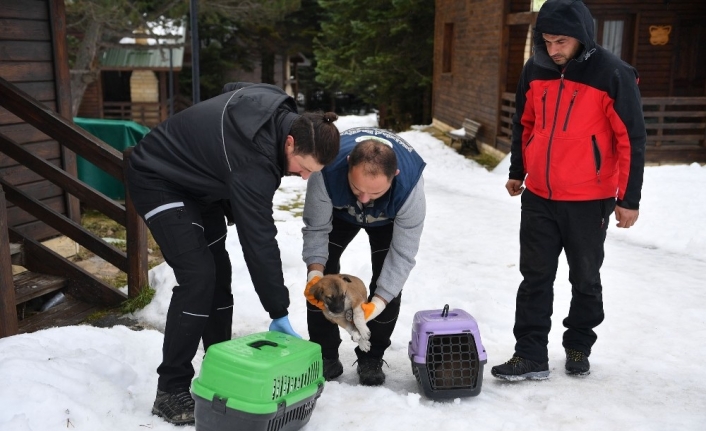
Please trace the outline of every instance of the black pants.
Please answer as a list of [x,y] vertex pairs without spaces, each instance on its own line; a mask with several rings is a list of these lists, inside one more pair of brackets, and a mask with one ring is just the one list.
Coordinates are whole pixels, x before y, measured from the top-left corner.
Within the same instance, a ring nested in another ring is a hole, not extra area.
[[604,320],[600,271],[604,258],[604,244],[610,215],[615,208],[615,199],[570,202],[546,200],[526,190],[522,194],[522,205],[520,235],[520,270],[524,278],[519,287],[517,295],[514,333],[516,340],[515,352],[517,356],[540,362],[548,361],[547,347],[553,309],[553,285],[556,275],[560,253],[564,250],[569,266],[569,280],[572,286],[572,298],[568,315],[563,322],[566,329],[563,336],[563,346],[589,355],[597,337],[593,329]]
[[232,267],[225,246],[227,229],[223,209],[220,203],[200,204],[176,192],[168,190],[168,185],[162,190],[148,189],[129,175],[128,180],[130,197],[143,219],[147,215],[146,222],[166,261],[174,271],[178,285],[174,287],[166,321],[162,362],[158,368],[158,389],[169,392],[187,391],[194,376],[192,361],[202,339],[205,350],[213,344],[231,339],[233,299],[231,288]]
[[[362,352],[357,346],[354,351],[359,359],[365,356],[375,358],[382,358],[385,351],[391,344],[390,339],[396,324],[400,308],[401,294],[392,300],[378,317],[367,323],[371,333],[371,348],[369,352]],[[321,310],[307,301],[307,321],[310,340],[321,345],[323,357],[329,359],[339,358],[338,349],[341,343],[340,331],[338,326],[325,318]],[[377,286],[376,282],[380,274],[392,239],[393,223],[379,227],[363,227],[369,238],[371,252],[372,278],[369,287],[369,301],[373,296]],[[361,226],[341,221],[334,217],[332,230],[329,236],[329,255],[324,274],[335,274],[340,273],[340,259],[343,252],[360,230]]]

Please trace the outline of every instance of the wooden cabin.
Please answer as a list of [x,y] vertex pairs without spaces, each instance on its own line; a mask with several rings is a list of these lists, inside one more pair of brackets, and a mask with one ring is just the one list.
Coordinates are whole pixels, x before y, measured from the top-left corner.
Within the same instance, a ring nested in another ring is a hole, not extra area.
[[[124,155],[73,124],[70,109],[70,83],[67,50],[64,0],[1,0],[0,5],[0,337],[78,322],[97,309],[115,306],[147,285],[146,229],[129,202],[124,205],[114,201],[77,179],[77,155],[85,158],[119,180],[124,181]],[[68,237],[128,275],[128,295],[114,288],[44,245],[42,241],[60,235]],[[128,247],[126,253],[80,226],[82,205],[95,209],[126,227]],[[27,305],[60,292],[68,298],[59,305],[43,312],[25,313]]]
[[[706,163],[706,24],[706,2],[702,0],[584,0],[596,21],[597,42],[637,68],[640,75],[640,86],[648,135],[646,156],[649,163]],[[482,123],[477,135],[478,146],[483,150],[501,156],[509,152],[515,92],[522,68],[531,51],[531,31],[537,12],[532,10],[532,0],[436,0],[433,93],[433,121],[441,130],[459,129],[467,118]]]
[[185,25],[174,25],[170,28],[155,27],[156,33],[150,37],[122,38],[120,46],[108,48],[100,56],[100,73],[97,80],[87,86],[78,113],[78,117],[130,120],[151,128],[165,120],[177,110],[175,96],[178,89],[177,81],[184,59],[186,31]]

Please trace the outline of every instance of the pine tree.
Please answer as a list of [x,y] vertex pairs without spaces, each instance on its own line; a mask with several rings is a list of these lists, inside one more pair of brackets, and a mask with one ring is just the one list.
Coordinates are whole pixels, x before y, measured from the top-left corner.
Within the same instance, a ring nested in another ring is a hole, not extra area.
[[413,124],[422,124],[430,122],[431,87],[433,58],[434,2],[427,0],[318,0],[324,11],[321,35],[315,40],[315,53],[317,61],[317,81],[332,89],[356,94],[364,100],[378,107],[381,127],[402,131]]

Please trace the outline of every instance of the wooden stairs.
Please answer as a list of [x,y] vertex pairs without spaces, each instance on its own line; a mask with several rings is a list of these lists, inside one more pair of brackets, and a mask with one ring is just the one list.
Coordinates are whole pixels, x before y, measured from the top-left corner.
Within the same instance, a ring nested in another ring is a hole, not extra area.
[[[27,333],[51,327],[66,326],[80,323],[93,313],[113,307],[125,300],[127,296],[58,254],[39,242],[24,237],[10,228],[10,255],[11,263],[29,269],[13,275],[14,291],[3,292],[4,300],[0,302],[7,305],[4,315],[8,315],[3,323],[6,328],[0,328],[0,332],[13,329],[12,324],[16,324],[16,333]],[[63,294],[63,299],[57,304],[45,310],[43,306],[53,299],[59,293]],[[10,322],[13,313],[12,306],[14,306],[15,322]],[[70,278],[59,274],[71,274]],[[100,297],[95,295],[101,291]]]
[[[129,297],[135,297],[148,285],[147,246],[147,229],[127,195],[124,205],[110,198],[79,179],[76,174],[75,155],[81,156],[121,182],[125,181],[126,161],[131,148],[121,152],[78,127],[49,107],[38,101],[13,84],[0,77],[0,105],[11,114],[24,121],[23,127],[33,128],[61,146],[63,158],[74,160],[60,165],[31,150],[32,146],[23,144],[0,132],[0,153],[14,161],[33,178],[37,177],[61,190],[62,205],[52,205],[8,175],[0,175],[0,338],[56,326],[63,326],[78,323],[95,311],[116,306]],[[71,239],[127,275],[128,294],[124,294],[36,240],[50,237],[45,232],[53,232]],[[126,228],[126,252],[118,248],[80,225],[80,204],[102,213]],[[41,235],[34,235],[30,229],[22,229],[28,222],[18,222],[15,210],[15,218],[9,218],[7,210],[9,203],[26,213],[39,224],[46,227]],[[41,312],[42,305],[60,292],[66,300]],[[26,273],[14,274],[13,265],[19,265],[26,269]]]

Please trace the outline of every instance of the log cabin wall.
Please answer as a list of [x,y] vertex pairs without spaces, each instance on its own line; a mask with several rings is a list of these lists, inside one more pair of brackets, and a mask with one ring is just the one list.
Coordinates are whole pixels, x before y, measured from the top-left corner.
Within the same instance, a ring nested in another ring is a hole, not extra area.
[[103,101],[102,86],[100,74],[98,74],[98,79],[88,85],[84,93],[81,104],[80,104],[77,116],[79,117],[92,118],[103,118]]
[[498,0],[467,0],[463,1],[443,0],[436,0],[433,89],[433,110],[432,114],[435,119],[455,128],[460,128],[466,117],[482,123],[483,127],[478,131],[477,140],[484,142],[493,141],[496,133],[497,106],[500,95],[500,89],[498,83],[498,72],[503,59],[501,50],[504,9]]
[[[633,32],[632,41],[632,52],[622,57],[635,67],[640,75],[640,87],[643,97],[696,97],[706,95],[706,17],[706,1],[700,0],[586,0],[586,4],[596,18],[626,17],[632,21]],[[664,33],[669,28],[667,36],[665,41],[656,33]]]
[[[482,122],[482,128],[477,139],[503,152],[509,151],[508,139],[495,139],[501,131],[503,93],[514,93],[524,61],[528,31],[537,16],[530,11],[530,0],[436,0],[433,118],[437,121],[454,128],[459,128],[466,117]],[[584,0],[599,24],[598,42],[603,44],[601,37],[605,21],[624,20],[626,25],[621,57],[636,67],[641,76],[640,87],[643,97],[706,97],[706,0]],[[452,24],[451,70],[444,70],[444,53],[450,49],[446,41],[448,24]],[[656,41],[654,33],[670,28],[667,41]]]
[[[0,5],[0,76],[12,83],[31,96],[66,118],[70,118],[70,83],[65,38],[65,20],[63,0],[1,0]],[[79,203],[55,185],[4,154],[0,150],[0,176],[44,204],[76,221],[80,220]],[[5,109],[0,107],[0,133],[20,144],[31,152],[76,175],[76,164],[75,155],[39,131]],[[29,237],[40,240],[55,236],[57,232],[16,206],[7,204],[8,224]]]

